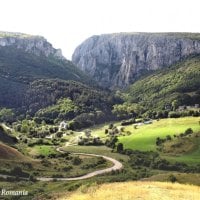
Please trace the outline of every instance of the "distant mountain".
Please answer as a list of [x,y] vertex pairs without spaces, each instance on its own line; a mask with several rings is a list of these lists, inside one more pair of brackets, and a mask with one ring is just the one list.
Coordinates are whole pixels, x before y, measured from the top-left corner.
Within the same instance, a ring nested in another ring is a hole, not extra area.
[[80,69],[90,75],[99,83],[104,87],[113,88],[125,88],[143,75],[150,71],[154,71],[158,69],[165,68],[181,61],[185,58],[192,55],[196,55],[200,53],[200,33],[117,33],[115,34],[108,34],[91,37],[78,46],[74,52],[72,60]]
[[128,90],[124,94],[126,101],[134,103],[138,103],[148,108],[154,108],[161,109],[170,104],[175,100],[177,105],[192,105],[200,103],[200,56],[193,56],[188,58],[177,64],[173,65],[169,67],[166,67],[143,77],[130,86]]
[[65,59],[62,55],[61,51],[53,48],[51,44],[44,38],[40,36],[34,36],[20,33],[0,32],[0,107],[18,107],[22,106],[24,95],[30,84],[34,81],[40,79],[44,79],[55,78],[65,80],[74,80],[86,83],[90,83],[90,78],[82,72],[77,68],[69,61]]

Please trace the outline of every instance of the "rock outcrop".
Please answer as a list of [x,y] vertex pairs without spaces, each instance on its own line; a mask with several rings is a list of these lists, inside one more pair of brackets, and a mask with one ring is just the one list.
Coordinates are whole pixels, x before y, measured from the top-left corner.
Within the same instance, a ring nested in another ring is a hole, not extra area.
[[191,55],[200,53],[200,34],[196,33],[121,33],[117,34],[107,34],[98,36],[94,36],[84,41],[81,45],[77,47],[72,57],[72,62],[76,64],[80,69],[89,74],[104,87],[114,88],[118,87],[123,88],[132,83],[142,74],[148,71],[155,70],[160,68],[167,67],[182,60],[182,59]]
[[1,32],[0,33],[0,48],[8,46],[12,46],[16,48],[17,49],[21,49],[26,52],[29,53],[39,56],[45,56],[47,57],[52,56],[63,60],[65,59],[60,49],[57,49],[53,48],[52,44],[49,43],[44,37],[40,36],[35,36],[21,33]]

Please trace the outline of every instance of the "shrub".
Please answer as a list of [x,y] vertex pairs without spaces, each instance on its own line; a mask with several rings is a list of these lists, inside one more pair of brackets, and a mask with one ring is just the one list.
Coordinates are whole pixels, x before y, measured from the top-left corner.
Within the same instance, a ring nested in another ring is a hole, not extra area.
[[171,140],[172,139],[170,135],[167,135],[166,138],[166,140]]
[[169,174],[168,180],[173,183],[177,181],[177,179],[172,173],[170,176]]
[[118,143],[117,146],[117,152],[120,153],[122,152],[124,148],[123,149],[123,144],[122,143]]
[[178,118],[182,115],[180,113],[176,112],[170,112],[169,115],[170,118]]
[[108,128],[111,129],[115,126],[111,123],[111,125],[110,123]]
[[62,170],[66,172],[71,170],[72,169],[74,168],[70,165],[69,166],[65,166]]
[[184,134],[187,135],[189,135],[193,133],[193,130],[190,128],[188,128],[185,132]]
[[72,161],[72,164],[75,165],[79,165],[83,162],[82,161],[79,157],[74,157]]

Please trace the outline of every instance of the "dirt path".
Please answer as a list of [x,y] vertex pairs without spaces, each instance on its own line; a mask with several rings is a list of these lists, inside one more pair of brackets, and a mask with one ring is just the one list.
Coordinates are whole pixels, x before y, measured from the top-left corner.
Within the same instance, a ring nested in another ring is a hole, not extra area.
[[[57,178],[41,177],[37,177],[36,180],[41,181],[52,181],[56,179],[58,181],[71,181],[87,179],[95,176],[107,173],[114,171],[121,170],[123,167],[122,163],[110,157],[101,155],[94,154],[78,153],[74,153],[72,154],[79,155],[84,155],[94,157],[100,157],[104,159],[113,163],[113,166],[109,168],[104,169],[95,171],[79,177],[69,178]],[[5,175],[0,174],[0,177],[7,178],[13,176]],[[58,151],[62,153],[66,152],[62,150],[60,146],[57,150]],[[19,177],[25,179],[27,178]]]
[[[122,169],[123,167],[122,163],[110,157],[101,155],[94,154],[78,153],[74,153],[72,154],[79,155],[84,155],[94,157],[102,157],[104,159],[113,163],[113,165],[112,167],[101,170],[98,170],[87,174],[79,177],[69,178],[53,178],[43,177],[37,178],[37,180],[42,181],[51,181],[55,179],[59,181],[64,181],[81,180],[86,179],[99,175],[114,171],[116,171]],[[66,152],[64,151],[63,151],[60,147],[56,149],[58,151],[62,153]]]

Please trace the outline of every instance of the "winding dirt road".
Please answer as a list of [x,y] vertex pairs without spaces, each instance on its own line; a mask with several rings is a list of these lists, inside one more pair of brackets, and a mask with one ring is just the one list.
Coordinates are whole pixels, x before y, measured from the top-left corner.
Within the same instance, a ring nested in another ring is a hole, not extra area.
[[[101,155],[94,154],[78,153],[74,153],[72,154],[79,155],[84,155],[94,157],[101,157],[106,160],[112,162],[114,165],[112,167],[100,170],[95,171],[79,177],[69,178],[54,178],[42,177],[38,177],[37,180],[42,181],[51,181],[57,179],[55,180],[62,181],[68,181],[81,180],[86,179],[99,175],[107,173],[114,171],[121,170],[123,167],[122,163],[110,157]],[[64,151],[63,151],[60,147],[56,150],[62,153],[66,152]]]
[[[107,173],[114,171],[121,170],[123,167],[122,163],[110,157],[101,155],[94,154],[78,153],[74,153],[72,154],[79,155],[84,155],[94,157],[100,157],[104,159],[113,163],[113,166],[109,168],[104,169],[95,171],[79,177],[69,178],[57,178],[41,177],[37,177],[36,180],[41,181],[52,181],[56,179],[58,181],[71,181],[87,179],[95,176]],[[0,174],[0,178],[1,177],[5,178],[12,177],[14,176],[4,175]],[[63,153],[66,152],[62,150],[60,146],[58,149],[57,147],[57,151]],[[25,179],[27,178],[20,177],[20,178]]]

